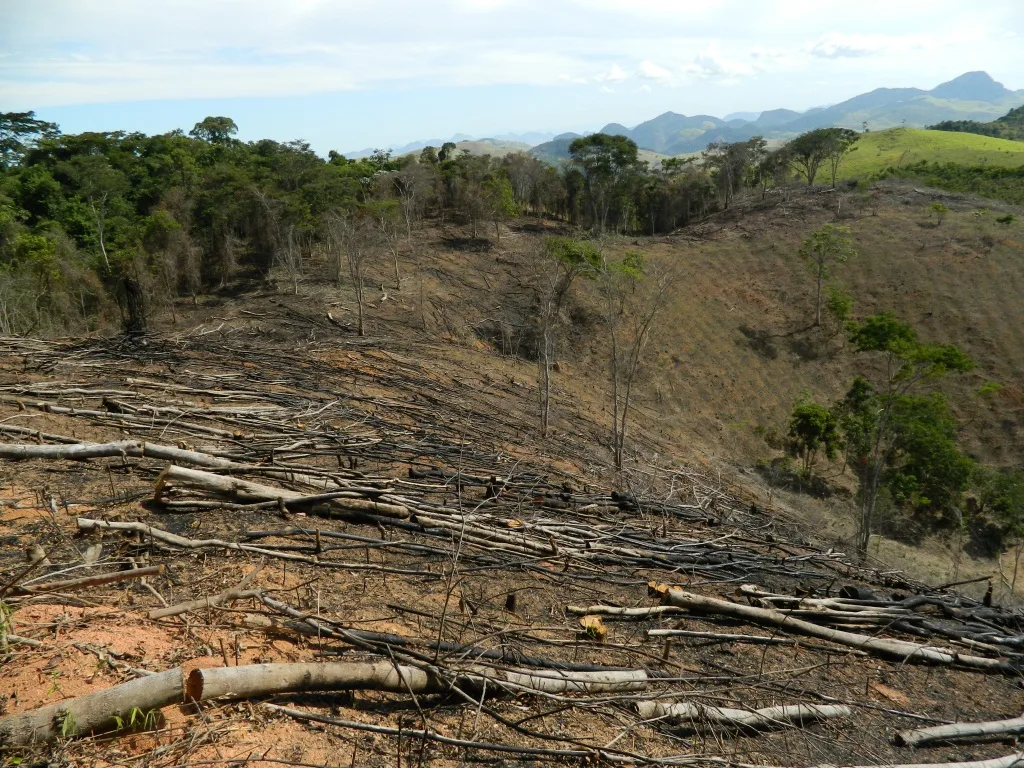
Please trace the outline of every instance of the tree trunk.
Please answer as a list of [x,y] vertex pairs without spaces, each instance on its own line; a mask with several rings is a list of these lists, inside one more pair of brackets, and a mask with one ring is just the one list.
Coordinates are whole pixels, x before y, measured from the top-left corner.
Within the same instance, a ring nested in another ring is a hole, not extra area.
[[729,725],[744,728],[764,729],[786,727],[793,724],[801,724],[834,718],[847,717],[851,714],[850,707],[843,705],[825,705],[803,704],[777,706],[753,710],[737,709],[705,705],[697,703],[682,703],[672,704],[656,701],[639,701],[636,705],[639,714],[644,720],[665,719],[674,724],[679,724],[684,722]]
[[893,740],[897,746],[918,747],[933,743],[955,741],[959,742],[968,741],[974,742],[984,740],[1002,739],[1008,736],[1018,736],[1024,733],[1024,715],[1013,719],[974,723],[959,723],[902,731],[897,733]]
[[820,327],[822,315],[822,299],[824,275],[824,264],[823,260],[819,260],[818,266],[816,286],[816,306],[814,327]]
[[144,717],[154,710],[183,700],[182,668],[178,667],[165,672],[144,677],[113,687],[18,714],[0,718],[0,747],[20,747],[109,730],[118,726],[117,717],[127,721],[130,711],[141,711]]
[[365,335],[364,322],[364,301],[361,268],[355,269],[355,289],[357,305],[357,335],[362,338]]
[[124,323],[124,328],[127,335],[134,337],[145,335],[147,328],[147,324],[145,312],[145,297],[141,284],[133,277],[124,277],[122,282],[125,299],[125,307],[126,315]]

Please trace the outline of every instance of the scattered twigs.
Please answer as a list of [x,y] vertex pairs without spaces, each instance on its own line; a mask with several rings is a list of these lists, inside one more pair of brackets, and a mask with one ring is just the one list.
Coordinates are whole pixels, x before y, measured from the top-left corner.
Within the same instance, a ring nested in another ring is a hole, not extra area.
[[895,735],[893,742],[898,746],[918,747],[936,743],[955,742],[973,742],[1003,738],[1024,734],[1024,715],[1016,718],[998,721],[967,723],[957,723],[924,728],[900,731]]
[[253,590],[247,589],[263,567],[262,563],[258,566],[250,570],[236,586],[219,594],[208,597],[151,610],[148,617],[153,620],[175,616],[188,612],[210,608],[224,603],[247,598],[257,598],[262,594],[260,590]]
[[[431,741],[469,749],[551,758],[571,758],[588,759],[602,754],[601,750],[576,750],[526,747],[466,740],[444,736],[434,731],[402,729],[339,719],[301,710],[270,704],[262,705],[270,711],[304,721],[317,722],[362,731]],[[1006,766],[995,766],[992,768],[1009,768]]]

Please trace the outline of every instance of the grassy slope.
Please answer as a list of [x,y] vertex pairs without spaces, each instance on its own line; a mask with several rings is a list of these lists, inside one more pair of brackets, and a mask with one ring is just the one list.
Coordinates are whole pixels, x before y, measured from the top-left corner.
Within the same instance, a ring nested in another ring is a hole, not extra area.
[[853,152],[845,159],[839,170],[840,178],[862,178],[891,166],[906,165],[922,161],[935,162],[952,162],[964,165],[991,165],[1013,167],[1024,167],[1024,143],[966,133],[898,128],[862,134]]

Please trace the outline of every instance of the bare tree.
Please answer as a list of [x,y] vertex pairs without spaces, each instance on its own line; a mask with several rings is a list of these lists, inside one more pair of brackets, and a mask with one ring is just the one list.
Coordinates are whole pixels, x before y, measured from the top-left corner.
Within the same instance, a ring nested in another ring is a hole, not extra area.
[[609,368],[612,393],[612,445],[615,467],[621,470],[624,462],[624,450],[629,422],[629,413],[635,385],[659,316],[668,301],[672,282],[669,273],[653,270],[645,270],[643,255],[635,252],[627,252],[623,259],[614,263],[603,257],[599,279],[605,325],[609,336]]
[[537,330],[538,389],[542,435],[546,436],[549,431],[551,395],[551,368],[556,359],[558,337],[561,326],[561,316],[565,301],[574,282],[581,276],[594,277],[599,271],[601,260],[599,249],[591,242],[561,237],[551,237],[539,248],[529,254],[525,261],[523,272],[536,314]]
[[347,214],[341,213],[331,215],[328,220],[328,228],[332,249],[335,253],[335,282],[340,287],[343,280],[343,273],[346,269],[353,286],[357,307],[357,332],[359,336],[365,336],[364,305],[364,269],[377,249],[378,234],[373,219],[362,211]]
[[399,205],[395,200],[386,198],[368,203],[365,207],[366,212],[371,215],[381,242],[385,245],[393,260],[396,285],[396,290],[401,290],[401,278],[398,255],[399,229]]
[[419,163],[410,163],[399,171],[391,175],[390,179],[399,202],[406,229],[407,244],[412,247],[412,233],[413,223],[420,218],[434,182],[432,170]]

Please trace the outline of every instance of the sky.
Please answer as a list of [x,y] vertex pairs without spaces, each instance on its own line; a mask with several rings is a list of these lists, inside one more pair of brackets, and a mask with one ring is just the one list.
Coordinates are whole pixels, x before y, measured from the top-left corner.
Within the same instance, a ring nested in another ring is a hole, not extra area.
[[305,139],[321,152],[392,146],[459,133],[482,136],[533,131],[593,131],[612,121],[630,126],[667,111],[720,116],[783,107],[799,110],[837,102],[877,87],[932,87],[967,71],[984,70],[1013,90],[1024,88],[1024,0],[559,0],[161,0],[0,0],[0,112],[32,110],[69,132],[121,129],[157,133],[191,126],[207,115],[228,115],[239,125],[239,138]]

